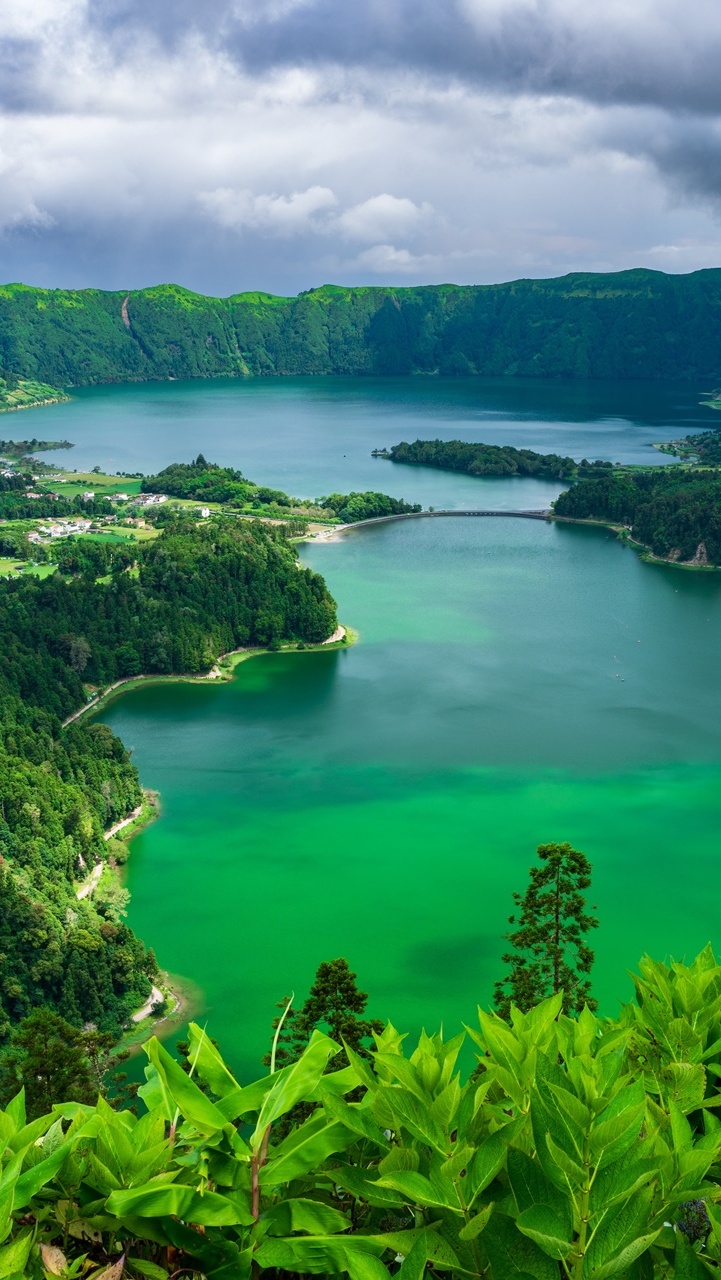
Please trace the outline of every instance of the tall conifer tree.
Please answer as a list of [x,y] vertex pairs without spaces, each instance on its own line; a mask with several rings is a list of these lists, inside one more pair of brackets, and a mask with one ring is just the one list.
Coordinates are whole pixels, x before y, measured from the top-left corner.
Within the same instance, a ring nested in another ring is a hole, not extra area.
[[598,926],[598,919],[586,910],[586,901],[582,891],[590,888],[592,867],[585,855],[567,843],[539,845],[537,853],[542,865],[529,868],[529,884],[524,895],[514,893],[513,898],[518,910],[508,921],[517,927],[503,936],[512,948],[502,956],[503,963],[509,966],[507,975],[494,986],[494,1003],[501,1016],[508,1018],[512,1004],[525,1012],[550,995],[563,991],[563,1012],[578,1014],[586,1003],[592,1011],[598,1006],[591,994],[590,974],[594,960],[594,953],[585,940],[585,935]]

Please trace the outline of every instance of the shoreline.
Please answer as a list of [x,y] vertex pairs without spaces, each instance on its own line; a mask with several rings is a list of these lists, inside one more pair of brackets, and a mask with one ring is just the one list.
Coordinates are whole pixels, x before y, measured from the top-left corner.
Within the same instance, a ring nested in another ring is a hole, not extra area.
[[[217,685],[232,680],[235,667],[242,662],[256,657],[329,651],[349,648],[359,640],[358,632],[346,625],[339,625],[333,635],[324,641],[313,644],[298,642],[283,644],[277,649],[259,647],[239,648],[218,656],[208,673],[141,674],[124,678],[107,687],[62,722],[62,728],[66,728],[89,712],[97,712],[122,693],[131,691],[135,688],[154,683],[186,683],[206,685]],[[340,630],[343,634],[335,639]],[[303,644],[302,648],[297,647],[299,643]]]
[[0,406],[0,413],[9,412],[32,409],[38,407],[43,407],[55,404],[70,402],[71,396],[63,395],[32,402],[28,404],[24,404]]
[[547,518],[552,522],[607,529],[614,533],[618,541],[636,551],[644,563],[660,565],[677,569],[715,573],[721,571],[721,566],[683,561],[655,555],[649,546],[638,541],[633,538],[628,527],[608,521],[598,519],[562,516],[551,513]]
[[[276,650],[265,648],[239,648],[219,656],[210,671],[204,675],[139,675],[116,682],[87,703],[63,722],[63,729],[90,711],[99,712],[115,698],[149,683],[225,684],[233,680],[236,667],[248,659],[265,655],[284,654],[299,654],[349,648],[359,640],[358,631],[340,623],[330,637],[317,644],[305,645],[300,650],[297,643],[282,646]],[[116,1047],[121,1051],[129,1051],[131,1057],[139,1053],[143,1043],[153,1035],[165,1039],[204,1008],[204,992],[188,978],[161,970],[148,1001],[131,1015],[130,1026],[125,1030]],[[159,792],[144,788],[142,804],[102,834],[106,841],[117,837],[127,844],[161,815]],[[78,897],[91,896],[106,867],[122,885],[124,864],[100,861],[79,888]],[[157,992],[173,1005],[159,1015],[152,1015],[153,995]]]

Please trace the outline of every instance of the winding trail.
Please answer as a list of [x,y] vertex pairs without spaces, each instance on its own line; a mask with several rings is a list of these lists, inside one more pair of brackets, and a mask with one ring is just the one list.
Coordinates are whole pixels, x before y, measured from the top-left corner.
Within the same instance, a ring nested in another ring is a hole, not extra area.
[[104,834],[104,839],[107,841],[119,831],[126,827],[138,817],[142,811],[142,805],[139,805],[125,818],[116,824]]
[[153,985],[150,996],[144,1005],[132,1015],[132,1023],[138,1023],[142,1021],[150,1015],[154,1004],[164,1001],[165,998],[163,993],[160,989]]

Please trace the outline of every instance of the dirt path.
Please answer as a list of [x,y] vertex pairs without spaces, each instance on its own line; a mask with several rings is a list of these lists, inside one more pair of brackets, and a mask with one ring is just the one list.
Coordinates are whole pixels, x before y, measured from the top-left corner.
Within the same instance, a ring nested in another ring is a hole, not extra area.
[[346,636],[346,629],[341,625],[339,625],[332,635],[322,642],[322,644],[326,645],[339,642]]
[[131,326],[129,317],[128,306],[130,294],[127,294],[124,299],[121,306],[121,315],[124,326],[129,330]]
[[164,1001],[165,997],[160,989],[153,985],[150,996],[144,1005],[132,1015],[132,1019],[133,1023],[139,1023],[149,1016],[152,1010],[154,1004]]
[[117,823],[106,832],[104,834],[104,839],[107,841],[119,831],[126,827],[138,817],[142,811],[142,805],[138,805],[129,816]]
[[105,864],[101,862],[95,865],[87,878],[75,893],[78,900],[82,900],[90,896],[96,887],[103,872]]

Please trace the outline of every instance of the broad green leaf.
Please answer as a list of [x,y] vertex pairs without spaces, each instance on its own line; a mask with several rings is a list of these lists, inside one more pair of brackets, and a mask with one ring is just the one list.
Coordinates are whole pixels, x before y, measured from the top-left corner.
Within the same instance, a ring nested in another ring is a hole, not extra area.
[[285,1236],[297,1231],[312,1235],[325,1235],[346,1231],[350,1225],[349,1221],[342,1213],[330,1206],[318,1201],[302,1198],[288,1198],[278,1202],[261,1215],[263,1221],[269,1225],[269,1234],[273,1236]]
[[373,1255],[357,1252],[350,1252],[347,1262],[349,1275],[352,1280],[388,1280],[389,1273],[381,1261]]
[[[555,1180],[558,1185],[562,1185],[563,1180],[567,1181],[574,1189],[583,1185],[586,1175],[582,1167],[569,1157],[565,1151],[555,1142],[549,1133],[546,1133],[546,1145],[548,1153],[557,1172]],[[544,1162],[544,1169],[548,1174],[549,1170],[548,1163]]]
[[634,1262],[652,1246],[660,1233],[659,1229],[628,1243],[622,1251],[613,1258],[597,1267],[589,1266],[588,1276],[594,1280],[607,1280],[607,1278],[627,1271]]
[[40,1189],[52,1180],[67,1156],[71,1153],[74,1143],[66,1142],[56,1148],[53,1154],[33,1166],[20,1175],[15,1186],[14,1211],[25,1208]]
[[418,1099],[401,1087],[395,1088],[385,1087],[376,1093],[374,1101],[374,1113],[378,1114],[378,1104],[382,1099],[386,1106],[390,1122],[388,1126],[397,1132],[401,1128],[405,1128],[415,1137],[428,1144],[441,1154],[445,1156],[449,1155],[447,1138]]
[[566,1223],[559,1217],[549,1205],[540,1203],[529,1207],[522,1212],[516,1220],[519,1230],[536,1242],[545,1253],[558,1261],[567,1257],[572,1249],[571,1234]]
[[131,1255],[127,1257],[127,1262],[131,1267],[149,1280],[167,1280],[168,1272],[164,1269],[151,1261],[143,1259],[137,1258]]
[[29,1256],[34,1234],[33,1229],[28,1229],[20,1234],[15,1240],[0,1249],[0,1280],[5,1280],[9,1277],[23,1273]]
[[373,1237],[367,1236],[301,1236],[282,1239],[267,1236],[255,1253],[255,1258],[261,1267],[304,1273],[326,1273],[337,1274],[349,1270],[349,1260],[351,1253],[369,1254],[379,1259],[385,1251],[385,1245]]
[[345,1165],[328,1170],[328,1177],[338,1186],[351,1193],[355,1200],[364,1200],[375,1207],[390,1208],[400,1208],[405,1204],[404,1197],[398,1192],[390,1188],[381,1186],[371,1177],[369,1173],[358,1167]]
[[299,1060],[290,1067],[287,1074],[283,1073],[278,1078],[272,1077],[275,1082],[263,1101],[256,1127],[251,1139],[251,1145],[255,1151],[261,1144],[267,1128],[277,1119],[288,1112],[316,1086],[330,1059],[340,1052],[340,1047],[335,1041],[315,1030],[309,1044]]
[[515,1222],[504,1214],[494,1212],[483,1234],[482,1243],[490,1261],[493,1280],[519,1280],[523,1277],[531,1276],[538,1280],[558,1280],[558,1264],[538,1247],[535,1242],[518,1231]]
[[260,1171],[259,1178],[261,1186],[280,1186],[322,1165],[329,1155],[345,1150],[354,1140],[353,1134],[342,1124],[328,1121],[323,1112],[319,1112],[288,1135],[280,1145],[271,1152],[271,1157]]
[[674,1270],[674,1280],[708,1280],[711,1272],[704,1264],[701,1258],[694,1250],[683,1232],[677,1231],[675,1235]]
[[428,1259],[425,1234],[414,1242],[408,1254],[404,1256],[400,1269],[397,1274],[398,1280],[423,1280]]
[[108,1212],[122,1218],[129,1216],[152,1218],[173,1215],[185,1221],[201,1225],[229,1226],[236,1225],[252,1225],[253,1219],[246,1197],[239,1193],[220,1194],[215,1192],[199,1192],[192,1187],[172,1184],[150,1185],[129,1190],[113,1192],[108,1198],[107,1204]]
[[344,1125],[352,1132],[368,1139],[385,1151],[389,1150],[389,1143],[383,1132],[374,1121],[368,1109],[360,1104],[348,1104],[342,1099],[329,1094],[324,1094],[323,1099],[324,1108],[332,1120],[339,1122]]
[[510,1149],[508,1153],[507,1171],[509,1180],[519,1214],[538,1205],[548,1206],[562,1225],[560,1235],[565,1240],[570,1240],[573,1220],[572,1208],[567,1195],[556,1186],[544,1173],[538,1161],[515,1149]]
[[468,1175],[467,1203],[470,1207],[480,1193],[488,1187],[504,1165],[506,1160],[508,1148],[501,1135],[497,1133],[489,1136],[477,1150],[469,1168]]
[[458,1197],[451,1182],[445,1194],[426,1177],[416,1172],[399,1172],[385,1175],[378,1181],[378,1185],[398,1190],[410,1203],[426,1207],[436,1207],[449,1209],[457,1213],[461,1212]]
[[24,1087],[10,1100],[5,1111],[6,1116],[12,1121],[13,1127],[15,1132],[22,1130],[26,1124],[25,1092]]
[[240,1088],[238,1082],[230,1072],[218,1050],[213,1044],[205,1030],[191,1022],[188,1029],[189,1061],[195,1068],[195,1074],[208,1085],[218,1097],[223,1098]]
[[[609,1211],[598,1228],[589,1246],[586,1257],[586,1265],[593,1274],[620,1255],[636,1240],[647,1236],[650,1224],[649,1218],[653,1194],[649,1187],[635,1193],[622,1207]],[[632,1262],[634,1258],[630,1258],[628,1264]]]
[[227,1123],[225,1116],[163,1047],[154,1036],[143,1047],[156,1071],[164,1093],[185,1119],[195,1126],[201,1134],[211,1135],[222,1131]]
[[472,1241],[485,1230],[494,1207],[493,1201],[487,1205],[468,1222],[459,1232],[459,1237],[464,1241]]

